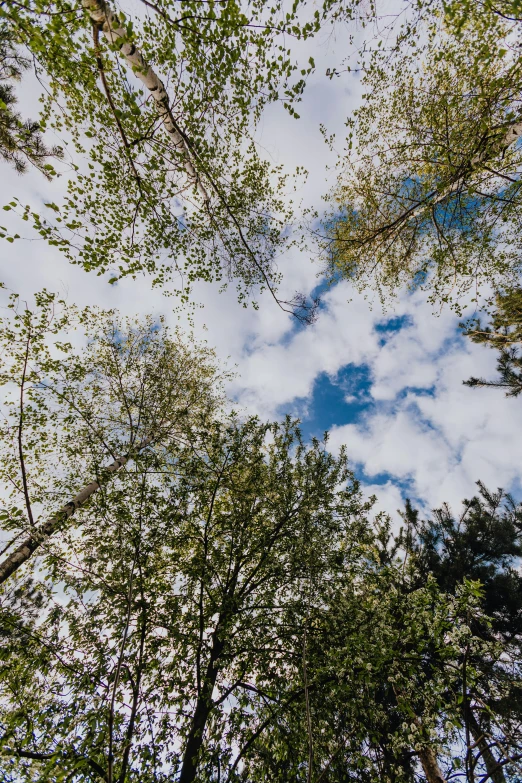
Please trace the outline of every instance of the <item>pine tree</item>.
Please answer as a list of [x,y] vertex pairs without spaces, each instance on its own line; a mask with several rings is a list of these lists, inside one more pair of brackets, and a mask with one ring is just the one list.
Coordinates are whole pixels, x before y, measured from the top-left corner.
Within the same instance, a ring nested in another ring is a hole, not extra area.
[[479,494],[469,500],[463,500],[463,512],[457,518],[446,504],[433,512],[433,516],[423,521],[409,501],[402,515],[406,525],[401,534],[401,541],[418,569],[418,585],[430,575],[434,576],[441,590],[449,594],[456,594],[466,579],[481,582],[483,616],[472,622],[473,633],[482,639],[496,640],[500,645],[501,655],[469,657],[469,665],[483,672],[474,689],[468,689],[464,678],[463,724],[473,739],[467,739],[466,765],[471,771],[479,763],[484,764],[488,775],[494,783],[506,783],[505,771],[515,772],[514,764],[521,759],[522,675],[520,668],[522,633],[522,577],[516,565],[522,553],[522,504],[516,504],[510,495],[501,490],[491,492],[479,481]]
[[47,148],[43,140],[39,123],[31,120],[23,120],[15,110],[17,99],[12,85],[5,82],[19,80],[23,71],[29,67],[29,61],[19,53],[12,40],[9,28],[4,23],[0,25],[0,156],[6,161],[12,164],[18,173],[25,173],[28,163],[36,166],[49,180],[55,172],[49,158],[61,159],[64,151],[58,146]]
[[522,357],[520,345],[522,341],[522,288],[516,287],[496,294],[495,301],[495,306],[490,314],[491,320],[489,325],[483,325],[479,318],[462,325],[465,329],[464,333],[475,343],[484,344],[499,351],[497,366],[500,377],[496,380],[488,381],[482,378],[473,377],[463,383],[471,387],[493,387],[505,389],[506,396],[515,397],[522,393]]

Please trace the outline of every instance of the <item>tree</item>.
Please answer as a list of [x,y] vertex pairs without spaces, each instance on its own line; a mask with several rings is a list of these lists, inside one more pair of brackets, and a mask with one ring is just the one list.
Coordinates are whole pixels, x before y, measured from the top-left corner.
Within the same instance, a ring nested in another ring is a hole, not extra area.
[[[271,731],[256,742],[244,780],[393,781],[397,783],[418,780],[421,769],[428,783],[460,778],[501,783],[516,777],[521,755],[520,686],[520,576],[514,566],[520,554],[520,507],[501,491],[491,494],[480,484],[481,496],[464,502],[464,512],[457,520],[446,506],[424,523],[409,502],[404,515],[407,528],[394,538],[385,519],[370,531],[368,542],[358,539],[366,559],[354,559],[355,568],[324,592],[321,610],[312,615],[307,638],[307,667],[310,703],[293,705],[294,717],[280,713]],[[313,767],[311,775],[300,760],[305,757],[308,741],[305,730],[307,710],[310,718]],[[286,684],[288,695],[297,686],[294,680]]]
[[420,585],[429,573],[436,579],[440,589],[449,594],[455,594],[464,580],[478,580],[482,585],[482,607],[486,617],[478,617],[472,625],[474,635],[486,639],[500,641],[499,655],[482,654],[473,664],[482,673],[471,689],[463,676],[463,683],[466,687],[463,700],[463,726],[468,735],[466,739],[468,768],[472,772],[479,764],[485,767],[487,776],[495,783],[506,783],[505,771],[514,776],[522,758],[522,674],[520,670],[520,647],[522,636],[522,578],[515,564],[522,553],[522,507],[500,489],[495,493],[490,492],[478,481],[479,495],[463,502],[463,511],[457,518],[446,505],[435,511],[433,517],[421,521],[418,513],[408,501],[403,517],[407,525],[401,540],[415,561]]
[[[1,6],[0,12],[14,41],[31,52],[38,76],[47,86],[41,126],[66,135],[73,165],[64,202],[49,204],[45,216],[15,202],[5,205],[14,209],[72,261],[100,274],[110,273],[113,284],[124,275],[150,274],[155,284],[169,285],[173,276],[181,276],[175,292],[185,297],[194,280],[236,281],[243,302],[255,287],[267,288],[274,294],[280,277],[274,261],[286,242],[291,211],[284,199],[285,176],[259,155],[252,134],[266,104],[281,100],[292,114],[313,65],[312,59],[294,80],[296,68],[286,42],[287,36],[304,39],[315,33],[328,16],[333,3],[329,0],[306,21],[298,19],[299,1],[286,14],[280,0],[271,7],[261,0],[253,0],[244,8],[235,0],[204,3],[185,0],[182,11],[173,0],[145,1],[132,17],[116,11],[104,0],[85,0],[80,4],[61,0],[47,4],[32,1]],[[303,296],[280,305],[304,320],[312,316]],[[350,17],[355,3],[331,13]]]
[[[143,457],[144,452],[169,453],[179,439],[191,438],[191,429],[199,426],[222,405],[221,374],[212,351],[196,343],[189,349],[179,333],[170,333],[162,322],[133,323],[119,318],[114,311],[105,312],[90,308],[81,311],[58,300],[54,295],[44,292],[37,296],[34,311],[21,307],[17,297],[12,295],[7,315],[1,321],[2,365],[0,383],[4,387],[3,420],[1,432],[0,473],[5,488],[2,526],[12,537],[1,552],[10,552],[0,566],[0,581],[4,581],[37,551],[52,552],[52,538],[57,531],[71,530],[69,519],[84,504],[132,460]],[[80,344],[77,348],[67,339],[77,329]]]
[[[260,710],[282,711],[289,706],[280,698],[285,683],[301,670],[301,654],[295,655],[295,638],[302,637],[303,623],[314,597],[303,586],[311,574],[319,593],[339,577],[354,559],[355,543],[366,527],[366,509],[343,455],[334,459],[318,441],[305,448],[294,423],[262,425],[253,418],[242,422],[233,417],[210,423],[191,444],[182,445],[165,461],[148,451],[123,474],[120,482],[107,485],[87,506],[80,534],[60,538],[60,551],[49,565],[53,591],[36,569],[22,580],[5,584],[2,605],[4,635],[0,674],[3,775],[8,780],[84,780],[201,781],[235,779],[234,756],[241,757],[237,771],[264,730],[257,720]],[[303,681],[298,682],[289,702],[304,700]]]
[[464,34],[469,18],[477,11],[477,5],[481,12],[493,13],[509,21],[522,21],[522,5],[519,0],[479,0],[476,5],[467,0],[463,0],[463,2],[456,2],[453,0],[443,0],[443,6],[447,19],[451,23],[457,34]]
[[[360,538],[361,552],[354,569],[330,588],[329,598],[311,618],[307,643],[307,664],[313,771],[304,770],[302,761],[308,744],[305,729],[306,704],[294,704],[295,716],[280,715],[275,727],[258,742],[247,774],[239,780],[351,781],[404,783],[417,780],[421,769],[429,783],[440,783],[446,779],[440,768],[453,765],[458,770],[460,755],[458,726],[461,710],[459,699],[464,649],[476,651],[493,647],[476,637],[470,639],[470,617],[477,615],[477,586],[468,582],[457,597],[443,593],[432,576],[419,585],[413,583],[414,572],[391,555],[389,548],[389,527],[371,528],[368,543]],[[468,685],[472,686],[477,675],[468,661]],[[296,686],[295,681],[287,684],[289,694]]]
[[6,161],[12,164],[18,173],[26,172],[28,162],[35,166],[49,179],[55,172],[53,165],[47,161],[51,156],[60,160],[63,156],[62,148],[54,145],[50,150],[45,146],[38,123],[28,120],[24,122],[14,109],[17,99],[12,85],[5,83],[9,80],[14,81],[20,79],[22,72],[30,66],[27,59],[21,56],[12,43],[8,28],[3,23],[0,27],[0,156]]
[[487,381],[481,378],[471,378],[463,383],[471,387],[497,387],[506,389],[506,396],[518,396],[522,391],[522,361],[519,345],[522,341],[522,289],[518,287],[497,294],[495,298],[495,306],[491,313],[491,325],[482,325],[480,318],[461,325],[465,329],[464,333],[474,342],[487,345],[499,351],[497,366],[500,376],[497,381]]
[[469,14],[463,35],[451,33],[439,3],[422,3],[419,22],[399,32],[395,50],[374,53],[362,78],[366,93],[363,104],[349,120],[348,154],[332,196],[335,206],[326,223],[322,244],[331,278],[347,277],[359,288],[373,287],[383,299],[403,287],[427,290],[431,302],[450,302],[458,311],[460,297],[471,294],[476,302],[483,282],[496,289],[514,287],[520,274],[520,148],[517,143],[522,131],[519,99],[522,73],[514,24],[484,7]]

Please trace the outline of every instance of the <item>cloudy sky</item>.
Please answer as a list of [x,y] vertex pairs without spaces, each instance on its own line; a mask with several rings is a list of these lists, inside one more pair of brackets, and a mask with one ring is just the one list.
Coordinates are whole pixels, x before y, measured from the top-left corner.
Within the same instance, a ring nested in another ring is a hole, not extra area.
[[[203,306],[195,312],[195,328],[230,366],[237,365],[238,376],[228,391],[245,410],[273,419],[290,413],[300,417],[306,437],[330,430],[330,446],[334,451],[345,443],[353,466],[369,494],[376,493],[380,507],[394,513],[407,496],[429,508],[447,501],[456,507],[461,499],[473,495],[478,478],[491,488],[501,486],[522,497],[522,400],[505,399],[501,391],[468,389],[461,382],[471,375],[495,375],[495,354],[460,337],[457,318],[448,310],[436,315],[420,294],[405,295],[385,314],[377,302],[367,302],[343,281],[324,293],[317,323],[303,328],[281,311],[269,296],[260,297],[260,310],[239,306],[232,290],[221,294],[212,286],[199,284],[194,296]],[[333,180],[336,155],[328,150],[319,131],[320,122],[338,135],[338,148],[341,152],[344,122],[361,97],[357,76],[346,73],[332,81],[324,76],[327,67],[338,66],[349,43],[342,30],[334,37],[315,42],[302,56],[314,55],[318,67],[299,109],[301,120],[291,119],[278,107],[269,108],[256,135],[261,149],[275,162],[292,170],[297,164],[310,170],[307,182],[297,193],[304,205],[321,209],[322,197]],[[67,264],[60,254],[34,238],[0,246],[3,282],[27,300],[42,287],[62,293],[71,303],[118,307],[123,313],[163,313],[174,324],[173,302],[151,287],[147,279],[121,281],[116,286]],[[62,185],[59,180],[48,186],[35,172],[19,177],[1,163],[3,204],[16,194],[24,204],[55,200]],[[311,256],[294,250],[279,261],[284,278],[283,292],[311,291],[320,284],[320,268]],[[35,116],[32,87],[21,101],[21,108],[28,116]]]

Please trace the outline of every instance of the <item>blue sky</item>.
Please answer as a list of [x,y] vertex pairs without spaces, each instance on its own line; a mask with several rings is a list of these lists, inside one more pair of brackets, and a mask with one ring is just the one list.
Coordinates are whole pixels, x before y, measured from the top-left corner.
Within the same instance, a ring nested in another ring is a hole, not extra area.
[[[376,405],[370,394],[372,385],[371,368],[365,364],[358,365],[349,364],[342,367],[333,378],[323,371],[315,378],[311,398],[302,400],[303,406],[306,412],[303,416],[302,427],[305,436],[321,437],[323,432],[333,427],[358,422],[363,413],[367,413]],[[391,335],[410,323],[411,319],[407,316],[390,315],[374,325],[373,329],[379,336],[379,345],[384,346]],[[433,389],[421,391],[425,393],[433,393]]]
[[313,436],[321,437],[325,430],[329,430],[333,427],[356,422],[363,411],[368,410],[373,403],[368,395],[371,385],[369,366],[361,365],[348,365],[341,368],[334,378],[323,372],[315,378],[310,399],[296,400],[297,407],[301,401],[305,410],[302,423],[303,434],[307,437]]
[[[370,367],[366,364],[349,364],[342,367],[334,377],[324,372],[320,373],[314,380],[312,392],[309,398],[295,399],[297,413],[301,415],[301,429],[305,440],[315,436],[320,439],[334,427],[341,427],[348,424],[356,425],[363,415],[369,415],[377,405],[371,394],[372,380]],[[408,316],[392,316],[373,326],[375,331],[380,335],[380,343],[384,345],[389,335],[408,323]],[[372,477],[371,481],[375,485],[393,481],[393,474],[386,471]],[[364,470],[364,465],[355,465],[355,476],[364,483],[368,483],[369,479]],[[408,497],[411,492],[407,482],[400,482],[401,488]],[[433,393],[433,390],[427,390],[423,393]],[[281,409],[280,414],[287,413]]]

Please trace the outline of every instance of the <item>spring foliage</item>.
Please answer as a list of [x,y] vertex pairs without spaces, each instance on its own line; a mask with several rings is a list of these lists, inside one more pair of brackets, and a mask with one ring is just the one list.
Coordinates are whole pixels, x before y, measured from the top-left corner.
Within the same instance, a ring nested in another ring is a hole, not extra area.
[[395,48],[374,51],[368,62],[362,80],[365,91],[362,104],[348,121],[347,154],[332,196],[335,206],[326,223],[321,242],[331,277],[348,277],[357,288],[376,290],[383,301],[404,288],[426,290],[430,302],[449,303],[458,310],[461,297],[477,301],[484,282],[496,288],[515,286],[520,274],[520,145],[516,143],[522,131],[520,108],[521,66],[516,25],[482,4],[466,17],[461,35],[457,35],[438,3],[421,4],[416,24],[399,32]]

